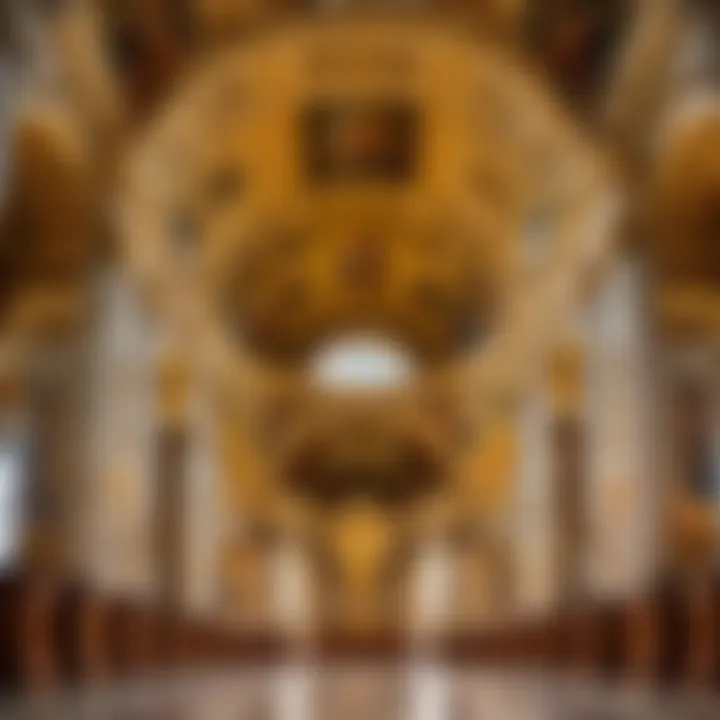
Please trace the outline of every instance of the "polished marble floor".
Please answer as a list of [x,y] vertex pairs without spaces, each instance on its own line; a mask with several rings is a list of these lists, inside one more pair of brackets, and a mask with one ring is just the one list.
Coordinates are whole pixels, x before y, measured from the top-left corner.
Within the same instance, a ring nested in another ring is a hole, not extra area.
[[702,694],[654,692],[641,688],[604,687],[580,680],[559,680],[527,673],[506,674],[476,669],[446,669],[428,663],[409,666],[345,665],[318,667],[297,664],[274,668],[168,678],[105,691],[15,701],[0,706],[0,720],[245,720],[720,720],[720,698]]

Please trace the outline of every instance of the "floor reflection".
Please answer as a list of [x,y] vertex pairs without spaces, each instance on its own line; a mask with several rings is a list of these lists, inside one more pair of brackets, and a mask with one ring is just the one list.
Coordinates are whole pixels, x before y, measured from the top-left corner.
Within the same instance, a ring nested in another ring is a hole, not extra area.
[[344,665],[316,667],[308,664],[295,664],[269,670],[249,670],[163,679],[120,689],[17,702],[0,707],[2,720],[45,720],[209,720],[716,720],[720,715],[720,700],[710,696],[650,691],[640,688],[602,686],[577,679],[561,681],[526,673],[509,674],[471,669],[446,669],[427,662],[404,666]]

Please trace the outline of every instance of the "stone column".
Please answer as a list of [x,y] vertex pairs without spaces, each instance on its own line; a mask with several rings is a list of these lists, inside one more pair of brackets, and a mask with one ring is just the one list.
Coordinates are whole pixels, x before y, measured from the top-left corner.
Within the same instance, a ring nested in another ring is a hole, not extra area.
[[719,396],[715,376],[715,358],[706,342],[684,342],[674,347],[666,343],[662,403],[663,425],[661,438],[665,463],[663,477],[664,513],[662,566],[668,572],[685,576],[710,577],[718,568],[718,505],[720,501],[720,430]]
[[620,596],[634,593],[649,583],[654,573],[659,507],[656,477],[658,468],[653,466],[651,452],[653,412],[651,403],[654,369],[649,342],[649,319],[644,307],[647,301],[642,268],[637,260],[629,258],[618,263],[602,286],[590,319],[588,350],[588,486],[587,509],[588,552],[585,559],[587,583],[594,592]]
[[309,558],[297,539],[283,538],[278,544],[274,560],[273,584],[274,606],[278,629],[284,637],[301,645],[312,638],[316,622],[314,596],[315,587],[313,582],[315,578]]
[[587,487],[586,458],[586,419],[583,414],[584,370],[584,359],[581,343],[571,339],[561,346],[555,354],[551,367],[553,417],[551,422],[550,445],[553,456],[552,490],[555,531],[554,535],[557,589],[560,602],[572,602],[582,591],[583,554],[586,545],[585,528],[585,496]]
[[190,437],[188,421],[188,370],[181,353],[171,349],[160,358],[158,373],[158,385],[160,414],[156,440],[157,471],[155,493],[155,520],[156,578],[159,595],[165,603],[182,607],[185,603],[187,595],[188,543],[188,461],[190,445]]
[[153,333],[126,278],[116,271],[109,271],[99,279],[95,307],[93,368],[87,379],[92,394],[91,421],[87,436],[91,485],[88,489],[86,523],[86,563],[89,575],[99,584],[116,590],[146,593],[152,591],[154,570],[152,562],[152,502],[155,471],[154,440],[157,414],[153,355],[154,349]]
[[517,539],[516,574],[517,609],[522,614],[542,614],[551,608],[556,600],[554,540],[555,515],[554,511],[553,486],[554,458],[551,445],[552,411],[550,389],[542,382],[530,392],[525,402],[520,418],[520,454],[515,506],[515,535]]
[[27,447],[24,465],[26,473],[25,504],[28,524],[27,547],[27,564],[40,571],[78,577],[84,574],[85,537],[83,531],[84,508],[89,487],[85,456],[87,437],[88,394],[87,389],[87,348],[81,333],[74,333],[64,339],[32,346],[26,369],[25,393],[27,422]]
[[227,518],[227,509],[222,505],[220,447],[217,431],[218,418],[202,386],[194,382],[195,386],[190,394],[187,424],[188,445],[185,470],[178,469],[179,477],[185,476],[186,510],[184,514],[186,525],[186,601],[189,606],[198,610],[216,609],[220,592],[220,564],[222,544]]
[[408,612],[405,620],[408,625],[407,630],[411,640],[421,648],[432,646],[434,641],[442,640],[452,628],[453,618],[453,608],[456,592],[453,586],[454,564],[452,556],[440,539],[422,540],[416,548],[411,572],[409,574]]

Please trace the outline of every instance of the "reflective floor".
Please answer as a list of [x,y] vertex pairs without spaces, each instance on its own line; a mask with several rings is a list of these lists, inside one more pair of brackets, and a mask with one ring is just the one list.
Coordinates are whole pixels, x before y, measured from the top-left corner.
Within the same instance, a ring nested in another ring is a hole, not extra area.
[[122,720],[533,720],[676,720],[719,720],[720,698],[700,694],[656,693],[640,688],[610,688],[576,680],[559,680],[528,674],[511,675],[475,670],[449,670],[430,665],[401,666],[341,665],[321,668],[295,665],[267,670],[246,670],[172,678],[106,691],[6,703],[0,707],[1,720],[77,719]]

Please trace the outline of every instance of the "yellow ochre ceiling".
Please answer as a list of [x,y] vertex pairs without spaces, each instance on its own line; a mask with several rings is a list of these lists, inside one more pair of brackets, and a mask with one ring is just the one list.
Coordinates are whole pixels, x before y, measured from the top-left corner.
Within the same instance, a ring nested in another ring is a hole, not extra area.
[[[435,497],[482,497],[482,482],[470,469],[512,465],[506,459],[478,461],[483,434],[497,408],[506,424],[506,410],[553,342],[571,298],[605,251],[609,177],[595,153],[537,78],[506,52],[457,30],[421,23],[355,20],[272,30],[208,61],[154,120],[128,163],[123,209],[127,265],[153,311],[163,318],[188,350],[191,365],[211,371],[229,454],[235,492],[245,507],[294,506],[293,483],[285,483],[288,468],[304,466],[303,503],[355,473],[352,428],[364,423],[373,436],[374,460],[394,462],[374,496],[416,503],[421,496],[407,489],[421,466]],[[334,337],[370,331],[404,345],[418,363],[418,376],[400,391],[364,397],[331,394],[308,375],[307,357]],[[486,496],[500,497],[493,477]]]

